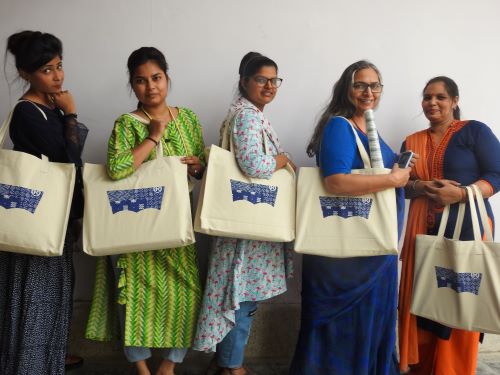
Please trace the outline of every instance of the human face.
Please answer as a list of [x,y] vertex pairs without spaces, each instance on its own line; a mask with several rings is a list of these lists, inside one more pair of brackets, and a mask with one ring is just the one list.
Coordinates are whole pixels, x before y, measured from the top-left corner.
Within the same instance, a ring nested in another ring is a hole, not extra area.
[[21,76],[30,82],[30,91],[34,94],[43,97],[49,94],[53,94],[61,92],[64,79],[64,72],[61,57],[57,56],[42,66],[32,73],[26,73],[21,71]]
[[159,66],[156,62],[150,60],[136,68],[133,73],[132,84],[132,88],[138,100],[146,107],[153,107],[164,104],[168,93],[168,78],[164,71]]
[[[350,95],[352,102],[355,106],[357,115],[363,115],[365,111],[369,109],[373,109],[377,107],[381,94],[381,92],[376,93],[372,92],[371,88],[369,86],[365,91],[355,90],[352,86],[350,90]],[[369,85],[375,83],[381,83],[379,77],[377,73],[374,69],[370,68],[366,68],[360,70],[355,73],[353,79],[353,83],[364,83]]]
[[446,90],[445,84],[442,82],[436,82],[427,86],[423,94],[422,107],[424,114],[431,124],[432,125],[447,124],[453,121],[453,110],[458,104],[458,97],[450,97]]
[[[246,92],[246,98],[262,111],[264,108],[264,106],[271,102],[274,98],[277,91],[277,87],[274,87],[269,80],[273,78],[277,78],[277,72],[274,66],[263,66],[257,73],[250,77],[243,78],[242,84]],[[263,77],[268,79],[267,83],[265,85],[261,86],[255,81],[255,77],[259,77]]]

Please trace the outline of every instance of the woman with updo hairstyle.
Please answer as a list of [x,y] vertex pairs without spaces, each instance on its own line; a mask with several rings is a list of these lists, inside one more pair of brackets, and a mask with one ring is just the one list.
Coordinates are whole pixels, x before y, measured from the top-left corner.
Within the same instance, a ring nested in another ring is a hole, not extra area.
[[[173,375],[176,364],[182,362],[193,340],[201,297],[201,287],[199,281],[196,252],[194,245],[132,253],[117,256],[103,257],[98,260],[93,299],[86,334],[87,339],[104,340],[111,338],[111,327],[106,325],[116,309],[115,301],[110,305],[111,296],[116,294],[125,355],[128,361],[134,363],[139,375],[149,375],[151,372],[146,361],[152,355],[151,348],[159,349],[162,360],[156,372],[157,375]],[[107,161],[108,175],[116,181],[130,176],[145,163],[156,158],[156,147],[161,141],[164,156],[182,156],[181,161],[187,165],[187,177],[201,179],[205,169],[204,145],[201,125],[195,113],[190,108],[168,106],[167,101],[170,78],[168,74],[168,64],[162,52],[153,47],[141,47],[131,53],[128,59],[129,82],[138,101],[138,107],[116,118],[108,143]],[[106,271],[113,268],[112,276]]]
[[[283,243],[215,237],[213,243],[201,312],[198,321],[198,326],[193,348],[202,351],[216,351],[215,359],[210,366],[222,375],[242,375],[247,373],[243,366],[244,351],[259,301],[266,300],[286,292],[286,275],[291,273],[291,259]],[[272,59],[255,52],[249,52],[242,59],[239,69],[239,94],[231,105],[221,128],[221,143],[224,130],[229,128],[234,145],[234,154],[240,169],[249,177],[269,179],[275,171],[284,167],[288,163],[293,164],[283,150],[276,133],[263,113],[264,107],[273,100],[282,81],[278,76],[278,66]],[[268,150],[264,150],[264,144],[268,144]]]
[[74,275],[72,255],[72,247],[79,234],[78,219],[82,218],[83,204],[81,170],[81,156],[88,129],[78,122],[76,105],[71,93],[63,89],[64,75],[61,41],[53,35],[36,31],[24,31],[9,36],[6,50],[13,55],[19,76],[26,81],[28,87],[15,107],[10,125],[10,136],[15,150],[28,153],[38,157],[45,154],[51,162],[72,163],[77,167],[77,172],[73,198],[62,256],[50,257],[27,255],[0,251],[0,374],[5,375],[61,375],[65,373],[65,359],[72,307],[72,294]]
[[466,204],[465,214],[460,234],[460,240],[474,240],[473,228],[465,186],[475,184],[481,191],[493,231],[494,227],[494,218],[492,208],[488,199],[500,190],[500,141],[486,124],[476,120],[461,120],[460,115],[458,86],[450,77],[438,76],[429,80],[423,89],[421,106],[424,114],[429,123],[428,128],[409,135],[403,144],[402,150],[411,150],[420,154],[405,190],[407,198],[411,199],[401,256],[402,264],[399,297],[399,336],[400,372],[416,375],[438,374],[475,375],[480,337],[480,333],[451,328],[428,319],[410,314],[410,308],[413,290],[415,259],[415,241],[418,234],[437,235],[444,206],[450,205],[449,219],[444,236],[452,239],[460,202]]

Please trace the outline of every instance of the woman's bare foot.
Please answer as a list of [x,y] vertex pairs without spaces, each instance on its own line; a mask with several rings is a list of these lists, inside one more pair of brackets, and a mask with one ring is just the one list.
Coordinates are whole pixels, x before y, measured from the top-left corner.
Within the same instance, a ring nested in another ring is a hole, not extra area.
[[151,373],[149,369],[145,360],[141,360],[136,362],[135,363],[138,375],[151,375]]
[[160,364],[160,365],[156,373],[156,375],[175,375],[174,370],[176,363],[169,360],[164,359]]
[[239,367],[241,368],[224,368],[222,372],[222,375],[249,375],[249,374],[244,367]]

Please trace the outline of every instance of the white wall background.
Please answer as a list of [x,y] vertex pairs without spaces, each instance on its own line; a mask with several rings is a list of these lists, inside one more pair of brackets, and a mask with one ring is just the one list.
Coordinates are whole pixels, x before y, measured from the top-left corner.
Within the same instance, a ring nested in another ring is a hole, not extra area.
[[[420,108],[421,91],[426,81],[435,75],[447,75],[455,79],[461,90],[460,104],[464,118],[482,120],[500,137],[499,95],[500,89],[500,3],[496,0],[422,0],[418,1],[380,0],[341,1],[337,0],[212,0],[106,0],[67,1],[0,0],[0,50],[4,52],[7,37],[12,33],[26,29],[55,33],[64,43],[65,88],[72,91],[77,101],[79,117],[91,130],[84,155],[87,162],[105,161],[106,143],[115,117],[134,108],[135,100],[127,84],[126,59],[133,49],[146,45],[155,46],[164,52],[169,63],[173,85],[168,100],[170,105],[187,106],[197,113],[203,125],[206,144],[216,143],[220,124],[236,89],[238,65],[242,56],[251,49],[266,54],[277,62],[284,81],[275,100],[265,109],[286,148],[300,166],[314,164],[305,154],[305,149],[319,112],[328,101],[333,83],[349,63],[366,58],[376,64],[383,73],[385,88],[376,119],[381,134],[392,147],[398,149],[405,135],[428,126]],[[7,56],[6,77],[0,79],[0,118],[5,118],[11,106],[22,93],[20,82],[8,85],[16,76],[12,58]],[[495,214],[500,221],[500,200],[498,196],[492,199]]]

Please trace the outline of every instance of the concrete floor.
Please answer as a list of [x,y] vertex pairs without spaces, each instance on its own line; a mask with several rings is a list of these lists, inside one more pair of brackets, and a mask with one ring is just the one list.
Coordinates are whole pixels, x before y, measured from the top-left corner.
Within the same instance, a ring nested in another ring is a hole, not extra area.
[[[286,375],[294,349],[299,327],[300,306],[296,304],[279,303],[275,304],[261,304],[253,326],[245,358],[245,365],[251,370],[253,375]],[[103,343],[95,342],[84,339],[84,330],[88,309],[88,302],[75,302],[74,307],[73,323],[70,346],[70,352],[85,357],[85,363],[81,368],[68,372],[69,375],[135,375],[134,366],[126,362],[119,341]],[[500,335],[486,334],[484,342],[480,346],[477,371],[475,375],[500,375]],[[178,366],[176,370],[176,375],[204,375],[213,355],[193,351],[189,351],[184,363]],[[150,367],[154,370],[157,360],[153,359]]]

